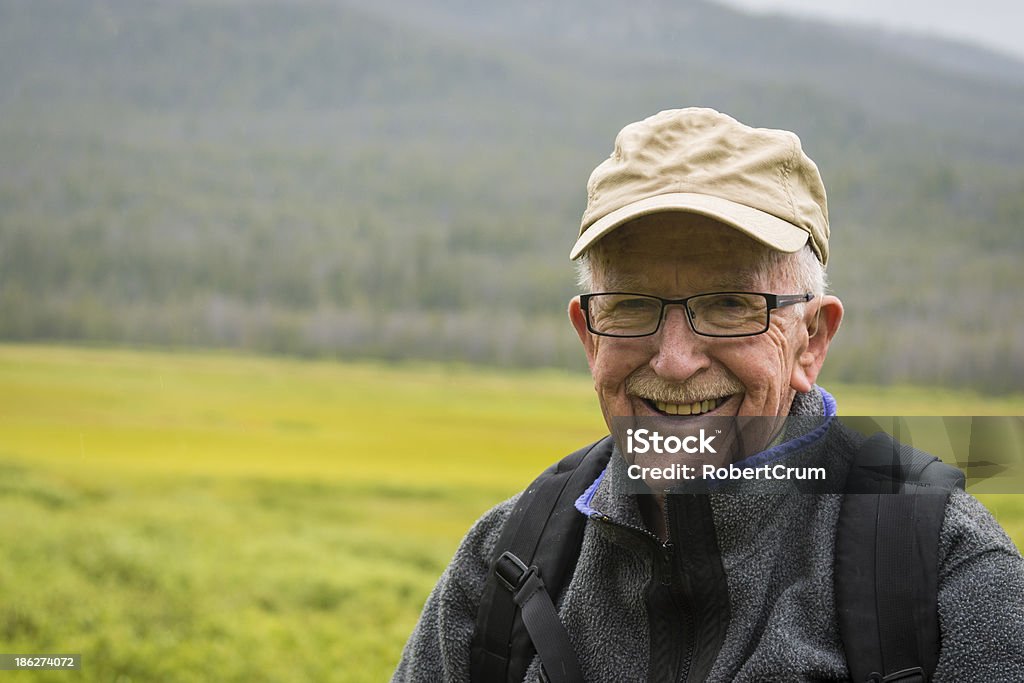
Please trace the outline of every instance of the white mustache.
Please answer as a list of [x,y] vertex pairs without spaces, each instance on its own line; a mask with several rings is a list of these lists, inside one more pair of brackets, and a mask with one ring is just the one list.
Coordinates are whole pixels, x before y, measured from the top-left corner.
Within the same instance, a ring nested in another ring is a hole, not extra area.
[[651,400],[669,403],[685,404],[729,396],[743,391],[743,386],[734,378],[726,376],[714,376],[698,375],[681,384],[668,382],[659,377],[650,368],[644,367],[626,377],[625,386],[627,393]]

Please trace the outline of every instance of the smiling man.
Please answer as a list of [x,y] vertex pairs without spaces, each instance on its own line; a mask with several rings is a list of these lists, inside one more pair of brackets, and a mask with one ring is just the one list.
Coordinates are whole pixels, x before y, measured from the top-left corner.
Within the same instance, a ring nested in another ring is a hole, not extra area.
[[[621,130],[611,156],[592,173],[579,237],[571,251],[585,292],[569,303],[569,317],[583,345],[609,430],[646,421],[683,428],[716,420],[810,420],[810,427],[770,429],[760,447],[729,460],[730,472],[799,471],[802,464],[829,474],[829,488],[783,493],[685,493],[647,481],[641,493],[625,484],[629,456],[611,436],[562,459],[521,494],[489,511],[469,532],[429,599],[395,674],[395,681],[816,681],[820,680],[1001,681],[1024,680],[1024,560],[993,519],[939,463],[928,480],[898,480],[901,489],[933,495],[873,495],[867,541],[847,501],[863,439],[832,420],[837,402],[815,383],[843,316],[842,303],[824,289],[829,230],[825,191],[817,169],[792,132],[751,128],[711,109],[665,111]],[[862,570],[862,564],[887,566],[890,551],[879,548],[894,531],[898,572]],[[853,584],[878,574],[867,601]]]
[[[632,415],[777,415],[786,413],[796,392],[809,392],[843,313],[838,298],[824,295],[820,265],[811,251],[778,258],[765,246],[715,220],[700,215],[678,212],[664,212],[633,219],[592,247],[583,278],[593,293],[573,299],[568,312],[585,348],[605,417]],[[827,326],[812,338],[808,333],[821,311]],[[777,292],[785,298],[771,310]],[[665,306],[664,299],[686,302]]]

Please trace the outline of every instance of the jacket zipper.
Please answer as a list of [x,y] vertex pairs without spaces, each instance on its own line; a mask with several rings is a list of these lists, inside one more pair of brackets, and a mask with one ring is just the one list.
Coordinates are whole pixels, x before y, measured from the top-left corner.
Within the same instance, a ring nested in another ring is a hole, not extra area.
[[677,653],[675,664],[673,668],[675,681],[685,683],[688,677],[692,659],[694,642],[694,623],[692,611],[677,585],[678,580],[672,566],[672,554],[674,550],[670,548],[663,558],[666,574],[668,578],[667,589],[675,613],[681,617],[682,625],[681,631],[683,646]]
[[[672,607],[672,615],[679,620],[681,628],[677,629],[671,625],[665,630],[670,634],[677,630],[681,632],[683,647],[677,651],[668,679],[679,682],[685,682],[688,678],[693,656],[695,630],[692,609],[683,595],[674,572],[673,561],[676,550],[671,542],[662,542],[660,538],[645,528],[617,521],[602,513],[596,512],[590,516],[594,519],[639,534],[654,546],[659,567],[656,572],[654,579],[668,598]],[[661,653],[651,652],[651,665],[657,664],[655,660]],[[665,620],[664,614],[659,613],[660,620]],[[653,680],[649,669],[649,679]]]
[[[690,673],[696,640],[696,626],[694,622],[694,607],[686,596],[686,591],[682,590],[680,582],[687,579],[678,572],[674,571],[675,567],[672,564],[673,557],[671,553],[665,557],[669,563],[668,569],[670,580],[669,590],[676,605],[683,618],[683,648],[682,667],[676,666],[678,673],[676,680],[681,683],[686,683]],[[666,526],[671,538],[672,528],[672,522],[669,516],[669,507],[672,503],[673,498],[669,495],[666,499]]]

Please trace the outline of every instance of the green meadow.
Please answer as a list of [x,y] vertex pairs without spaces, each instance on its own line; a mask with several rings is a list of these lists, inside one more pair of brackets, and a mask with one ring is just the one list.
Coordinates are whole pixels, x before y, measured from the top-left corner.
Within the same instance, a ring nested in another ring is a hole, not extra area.
[[[502,371],[450,365],[317,362],[237,355],[4,345],[0,355],[0,653],[82,653],[83,671],[6,674],[6,678],[29,681],[380,681],[388,678],[426,597],[469,524],[484,510],[517,490],[554,459],[605,432],[588,378],[551,371]],[[905,387],[828,386],[845,414],[1024,414],[1024,397],[989,398],[974,394]],[[1020,545],[1024,544],[1024,498],[992,495],[984,500]]]

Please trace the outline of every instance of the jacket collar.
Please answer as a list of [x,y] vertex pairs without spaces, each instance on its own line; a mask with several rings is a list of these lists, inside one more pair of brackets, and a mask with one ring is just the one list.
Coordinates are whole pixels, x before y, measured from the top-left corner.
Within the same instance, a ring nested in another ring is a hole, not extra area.
[[[812,459],[817,449],[812,447],[822,442],[833,421],[829,419],[837,414],[837,405],[834,397],[822,388],[815,385],[811,392],[795,395],[789,416],[814,418],[805,422],[806,430],[796,426],[797,434],[735,464],[741,468],[769,465],[789,458],[798,453],[804,453],[801,459]],[[600,518],[640,530],[646,529],[635,496],[621,493],[627,489],[622,479],[625,475],[625,462],[616,446],[607,467],[576,501],[575,506],[578,511],[589,518]]]

